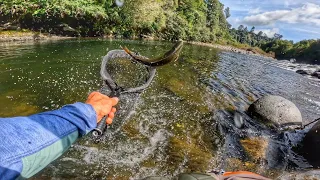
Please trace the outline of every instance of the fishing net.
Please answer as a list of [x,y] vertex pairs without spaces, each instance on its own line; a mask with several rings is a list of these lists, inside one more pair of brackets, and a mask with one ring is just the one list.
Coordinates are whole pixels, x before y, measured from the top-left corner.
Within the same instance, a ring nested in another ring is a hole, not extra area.
[[118,111],[117,111],[115,120],[113,122],[112,126],[106,128],[101,136],[95,135],[93,136],[99,137],[98,141],[104,140],[106,138],[112,138],[114,134],[118,132],[122,126],[131,115],[142,91],[150,85],[152,81],[155,76],[156,70],[154,67],[149,67],[140,63],[134,61],[134,59],[123,50],[113,50],[109,51],[107,55],[103,57],[100,74],[105,85],[101,88],[100,92],[106,95],[119,97],[120,101],[117,107]]

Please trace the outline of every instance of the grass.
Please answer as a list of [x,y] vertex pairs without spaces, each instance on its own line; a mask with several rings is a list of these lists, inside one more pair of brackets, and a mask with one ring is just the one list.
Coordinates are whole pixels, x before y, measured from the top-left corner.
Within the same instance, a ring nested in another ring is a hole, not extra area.
[[32,36],[37,33],[29,30],[24,29],[20,31],[11,30],[5,31],[0,31],[0,36],[9,37],[19,37]]

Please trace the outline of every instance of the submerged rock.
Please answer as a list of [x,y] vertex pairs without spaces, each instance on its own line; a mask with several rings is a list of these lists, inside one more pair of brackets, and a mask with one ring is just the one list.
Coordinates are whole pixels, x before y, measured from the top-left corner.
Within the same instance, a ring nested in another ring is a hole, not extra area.
[[319,168],[320,166],[320,125],[320,121],[318,121],[311,129],[306,135],[302,142],[303,147],[302,148],[301,152],[306,159],[307,159],[310,164],[316,168]]
[[295,104],[288,100],[279,96],[267,95],[259,99],[249,106],[248,112],[250,116],[259,120],[265,124],[273,126],[280,127],[292,125],[302,125],[302,118],[301,114],[299,110],[295,105]]
[[248,138],[240,140],[240,142],[243,147],[245,151],[249,156],[251,158],[256,162],[259,160],[267,159],[266,158],[266,152],[268,148],[268,143],[269,145],[268,139],[266,139],[262,137],[254,137],[252,138]]
[[289,172],[285,172],[281,175],[282,176],[277,179],[281,180],[289,180],[287,179],[294,180],[292,179],[297,180],[315,180],[320,179],[320,170],[312,170],[308,171],[303,171]]

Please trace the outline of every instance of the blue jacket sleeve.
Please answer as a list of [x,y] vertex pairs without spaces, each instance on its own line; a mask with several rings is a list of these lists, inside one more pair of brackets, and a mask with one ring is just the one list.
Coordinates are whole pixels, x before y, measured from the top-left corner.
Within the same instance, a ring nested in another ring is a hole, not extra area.
[[0,146],[0,179],[15,179],[19,177],[28,178],[38,172],[51,162],[63,154],[79,136],[85,135],[96,127],[96,113],[92,106],[84,103],[76,103],[74,104],[65,106],[58,110],[51,111],[25,117],[4,118],[0,118],[0,137],[1,141]]

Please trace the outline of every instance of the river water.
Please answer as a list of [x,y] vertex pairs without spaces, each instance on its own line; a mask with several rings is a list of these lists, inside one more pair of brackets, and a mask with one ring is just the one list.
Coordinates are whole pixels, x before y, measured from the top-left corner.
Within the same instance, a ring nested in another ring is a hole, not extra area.
[[[120,107],[116,121],[102,141],[98,143],[94,142],[90,136],[82,138],[63,156],[36,175],[34,179],[45,179],[52,177],[59,179],[137,179],[154,175],[170,177],[182,172],[205,172],[216,168],[227,170],[249,170],[274,178],[279,176],[286,171],[295,170],[291,165],[278,162],[273,158],[265,158],[274,163],[266,164],[264,158],[257,155],[248,155],[245,151],[245,144],[257,142],[261,144],[261,137],[270,137],[268,130],[263,134],[259,134],[246,140],[248,134],[235,138],[234,132],[243,133],[232,127],[232,116],[236,110],[245,116],[245,111],[252,102],[266,94],[280,95],[294,102],[301,111],[305,125],[320,116],[320,84],[319,80],[297,74],[288,68],[285,63],[262,57],[237,54],[229,52],[220,52],[215,49],[186,44],[178,61],[158,69],[157,75],[151,86],[141,94],[132,94],[121,98]],[[112,41],[93,39],[34,43],[0,43],[0,116],[5,117],[29,115],[34,113],[57,109],[67,104],[85,100],[89,92],[100,89],[102,85],[99,74],[101,59],[109,50],[118,49],[123,45],[148,57],[156,57],[170,49],[173,44],[164,42]],[[242,143],[242,150],[232,152],[225,149],[238,149],[238,142]],[[253,126],[248,132],[260,129]],[[306,167],[298,163],[298,168]],[[234,130],[229,131],[228,127]]]

